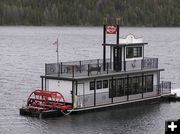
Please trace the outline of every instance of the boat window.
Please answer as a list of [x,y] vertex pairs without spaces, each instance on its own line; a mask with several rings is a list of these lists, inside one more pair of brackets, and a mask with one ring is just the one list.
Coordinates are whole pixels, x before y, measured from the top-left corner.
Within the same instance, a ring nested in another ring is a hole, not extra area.
[[109,81],[109,98],[115,97],[116,95],[116,80],[114,79],[112,80],[111,78]]
[[138,89],[139,91],[139,87],[138,84],[139,86],[138,77],[133,77],[132,80],[132,84],[131,82],[132,88],[132,94],[138,94],[139,93]]
[[103,88],[108,88],[108,80],[103,80]]
[[153,76],[151,75],[147,76],[146,77],[146,91],[148,92],[152,92],[153,90]]
[[123,96],[128,95],[138,94],[142,93],[142,89],[144,93],[147,92],[153,92],[153,75],[147,75],[143,77],[141,76],[137,76],[126,78],[113,79],[113,83],[111,78],[109,81],[109,96],[110,98],[115,97]]
[[90,84],[90,90],[94,90],[95,89],[95,85],[94,81],[91,81]]
[[138,57],[142,57],[142,47],[127,47],[126,50],[126,58],[131,58]]
[[117,83],[116,87],[117,85],[116,91],[116,95],[119,96],[124,96],[124,92],[123,83],[123,79],[121,78],[122,79],[117,79]]
[[97,82],[96,87],[97,89],[101,89],[102,87],[102,81],[97,81],[96,84]]
[[133,58],[133,47],[127,47],[126,50],[126,58]]

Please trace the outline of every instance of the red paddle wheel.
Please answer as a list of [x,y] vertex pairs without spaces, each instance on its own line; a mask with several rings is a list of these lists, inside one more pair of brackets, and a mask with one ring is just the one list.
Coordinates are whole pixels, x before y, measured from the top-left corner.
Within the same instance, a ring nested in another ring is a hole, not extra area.
[[57,114],[66,112],[68,110],[72,110],[72,104],[70,103],[66,103],[64,98],[62,94],[58,92],[54,91],[38,90],[34,90],[29,96],[27,101],[27,105],[24,107],[20,109],[20,114],[23,115],[41,116],[44,115],[52,115],[52,116]]

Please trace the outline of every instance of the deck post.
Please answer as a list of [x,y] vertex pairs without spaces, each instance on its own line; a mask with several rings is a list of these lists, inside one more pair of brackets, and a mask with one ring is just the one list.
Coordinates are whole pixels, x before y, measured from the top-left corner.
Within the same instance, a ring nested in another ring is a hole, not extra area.
[[77,97],[77,87],[78,83],[76,79],[76,85],[75,94]]
[[90,65],[88,63],[88,75],[89,77],[90,69]]
[[117,29],[117,39],[116,43],[119,44],[119,24],[116,25]]
[[144,60],[142,58],[141,63],[141,70],[143,70],[143,66]]
[[43,80],[45,80],[44,85],[45,83],[45,91],[46,89],[46,78]]
[[77,100],[78,100],[77,96],[78,98],[77,93],[77,83],[78,85],[77,79],[73,85],[75,85],[75,90],[74,88],[73,92],[74,90],[73,95],[74,96],[72,106],[73,104],[73,108],[76,108],[77,106]]
[[61,68],[60,66],[61,70],[61,75],[62,73],[62,61],[60,64]]
[[158,95],[161,95],[161,89],[162,85],[161,87],[160,75],[160,71],[159,70],[158,77],[159,77],[158,80],[159,87],[158,88]]
[[103,49],[103,71],[105,71],[106,67],[105,68],[106,64],[106,46],[104,44]]
[[79,70],[81,74],[81,68],[82,70],[81,65],[81,61],[79,61],[79,67],[80,65]]
[[127,101],[129,101],[129,75],[127,75]]
[[124,48],[124,57],[123,55],[124,59],[124,70],[126,73],[126,67],[125,54],[125,45]]
[[41,77],[41,89],[42,91],[44,87],[43,86],[43,77]]
[[74,79],[74,64],[72,67],[72,76]]
[[105,71],[106,67],[105,68],[106,64],[106,45],[105,47],[106,41],[106,25],[104,23],[103,28],[103,71]]
[[142,90],[141,88],[142,92],[142,100],[144,97],[144,90],[143,92],[144,88],[144,83],[143,85],[144,78],[144,74],[142,72]]
[[96,106],[96,79],[94,79],[94,106]]
[[111,88],[112,86],[111,91],[112,89],[111,93],[112,93],[111,103],[113,103],[114,91],[113,81],[113,77],[112,76]]
[[74,109],[74,104],[73,106],[74,102],[74,79],[72,82],[72,89],[71,93],[72,97],[72,106]]
[[60,76],[60,63],[58,63],[58,76]]

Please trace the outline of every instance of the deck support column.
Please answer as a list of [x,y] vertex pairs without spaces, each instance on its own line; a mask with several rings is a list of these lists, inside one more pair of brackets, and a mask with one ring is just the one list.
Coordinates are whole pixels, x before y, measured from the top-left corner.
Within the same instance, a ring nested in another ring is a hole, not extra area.
[[103,49],[103,71],[105,71],[106,67],[106,46],[104,44]]
[[44,85],[43,81],[43,77],[41,77],[41,89],[42,91],[44,87],[42,86]]
[[142,100],[144,97],[144,82],[143,84],[144,78],[144,73],[142,73],[142,90],[141,88],[142,92]]
[[72,92],[71,90],[72,98],[72,106],[74,109],[74,92],[75,94],[74,89],[74,83],[75,83],[73,79],[72,84]]
[[124,57],[126,56],[125,53],[126,53],[125,50],[126,50],[125,47],[124,45],[124,53],[123,57],[124,63],[123,61],[124,65],[124,71],[126,71],[126,63],[125,59],[127,58]]
[[129,75],[127,75],[127,101],[129,101]]
[[161,95],[161,91],[160,80],[160,71],[158,72],[158,76],[157,81],[158,79],[157,84],[157,90],[156,88],[157,92],[157,95]]
[[103,71],[105,71],[106,67],[105,68],[106,64],[106,45],[105,47],[106,41],[106,25],[104,23],[103,28]]
[[114,91],[115,90],[113,84],[113,78],[112,76],[111,88],[112,91],[111,92],[112,96],[111,101],[111,103],[113,103]]
[[45,80],[44,84],[45,82],[45,91],[46,89],[46,77]]
[[94,106],[96,106],[96,79],[94,79]]
[[78,98],[77,93],[77,85],[78,83],[76,79],[75,84],[75,92],[73,92],[74,100],[72,104],[74,109],[75,108],[77,107],[77,100],[78,100],[77,96]]

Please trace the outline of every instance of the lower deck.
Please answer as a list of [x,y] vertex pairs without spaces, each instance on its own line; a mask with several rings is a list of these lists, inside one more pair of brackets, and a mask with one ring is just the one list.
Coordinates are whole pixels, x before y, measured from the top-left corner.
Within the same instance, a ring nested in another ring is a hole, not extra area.
[[160,100],[165,98],[168,99],[171,95],[171,93],[164,93],[164,94],[156,96],[149,97],[136,99],[130,100],[119,101],[119,102],[107,104],[94,106],[81,108],[76,108],[72,110],[74,111],[70,110],[70,111],[75,113],[80,112],[99,110],[106,109],[106,108],[119,107],[127,106],[135,104],[133,105],[137,105],[137,103],[140,104],[144,104],[148,103],[152,104],[158,102],[160,102]]
[[110,98],[109,96],[109,92],[105,92],[93,94],[79,95],[75,96],[74,104],[74,108],[77,109],[81,110],[86,109],[92,109],[100,107],[106,107],[116,105],[127,103],[129,103],[137,101],[141,101],[155,98],[159,98],[163,96],[167,96],[171,94],[171,91],[168,89],[159,90],[158,87],[151,92],[141,93],[128,95],[124,96],[114,97]]
[[[121,104],[122,103],[130,103],[134,101],[142,101],[151,98],[158,98],[164,95],[169,95],[171,92],[171,82],[160,82],[160,70],[154,70],[156,71],[146,72],[140,72],[128,74],[122,74],[111,76],[107,75],[102,77],[89,77],[85,79],[73,79],[69,80],[60,78],[62,77],[57,77],[53,79],[45,76],[45,77],[42,77],[42,89],[45,87],[45,90],[55,90],[61,93],[64,97],[66,102],[71,103],[73,107],[73,109],[80,110],[86,109],[89,108],[104,107]],[[43,78],[45,78],[45,82],[43,82]]]

